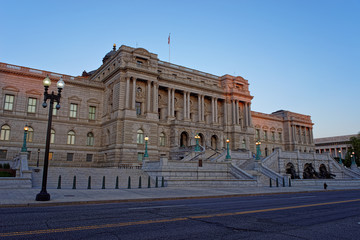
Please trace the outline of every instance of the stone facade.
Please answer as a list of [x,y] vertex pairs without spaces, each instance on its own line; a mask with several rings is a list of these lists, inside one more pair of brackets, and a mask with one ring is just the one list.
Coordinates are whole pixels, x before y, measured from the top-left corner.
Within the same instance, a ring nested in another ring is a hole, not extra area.
[[339,153],[341,156],[341,158],[345,158],[346,155],[348,151],[351,147],[350,140],[351,137],[355,137],[359,136],[356,134],[352,134],[354,135],[349,135],[337,136],[321,138],[314,139],[315,145],[316,153],[329,153],[333,157],[339,157]]
[[[59,109],[53,117],[50,166],[111,167],[140,164],[145,150],[144,136],[149,136],[148,147],[149,160],[159,160],[160,156],[167,157],[171,160],[177,160],[177,152],[195,145],[195,134],[200,135],[200,143],[203,147],[220,150],[226,148],[226,139],[230,139],[230,150],[247,149],[255,153],[255,141],[262,140],[261,148],[264,154],[270,154],[276,147],[288,151],[298,150],[306,153],[314,150],[312,131],[313,124],[309,116],[281,110],[271,114],[267,114],[251,111],[251,102],[253,98],[250,94],[248,81],[239,76],[224,75],[220,77],[159,60],[157,55],[144,49],[122,46],[112,50],[104,57],[102,65],[96,70],[77,77],[3,63],[0,63],[0,125],[2,129],[0,139],[1,160],[10,160],[17,155],[22,145],[23,128],[26,123],[31,130],[27,145],[30,156],[28,165],[35,165],[39,157],[41,164],[44,154],[46,130],[49,108],[42,108],[43,94],[42,81],[48,74],[54,84],[61,76],[66,84],[63,91]],[[50,85],[50,90],[56,91],[56,87]]]

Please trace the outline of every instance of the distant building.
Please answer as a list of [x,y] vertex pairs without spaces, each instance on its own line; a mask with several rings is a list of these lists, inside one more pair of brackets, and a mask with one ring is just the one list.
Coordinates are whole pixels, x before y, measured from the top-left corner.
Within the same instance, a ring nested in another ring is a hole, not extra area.
[[341,156],[343,159],[346,155],[348,151],[351,146],[349,138],[359,136],[356,134],[352,135],[336,136],[332,137],[318,138],[314,139],[315,145],[316,153],[324,153],[329,152],[332,157],[339,157],[339,151],[341,151]]
[[48,109],[42,107],[44,89],[42,81],[48,74],[53,82],[49,89],[56,91],[56,83],[61,76],[66,84],[62,94],[60,110],[53,109],[53,120],[51,133],[50,164],[54,166],[115,167],[125,164],[137,165],[142,163],[145,147],[144,137],[149,136],[148,151],[150,160],[158,160],[162,155],[172,160],[179,159],[194,146],[196,141],[194,137],[198,133],[200,145],[207,149],[225,149],[226,139],[230,139],[230,150],[248,149],[255,153],[255,142],[260,140],[263,156],[270,155],[276,147],[286,151],[300,150],[302,152],[314,151],[313,132],[313,124],[309,116],[282,110],[269,114],[251,111],[251,101],[254,97],[250,95],[248,80],[238,76],[217,76],[159,60],[157,55],[142,48],[132,48],[124,45],[118,49],[114,46],[113,50],[106,54],[100,67],[93,71],[85,72],[77,77],[3,63],[0,63],[0,160],[9,160],[18,154],[22,145],[24,124],[29,124],[28,145],[30,157],[29,165],[34,165],[38,157],[38,149],[40,149],[40,158],[43,159],[48,113]]

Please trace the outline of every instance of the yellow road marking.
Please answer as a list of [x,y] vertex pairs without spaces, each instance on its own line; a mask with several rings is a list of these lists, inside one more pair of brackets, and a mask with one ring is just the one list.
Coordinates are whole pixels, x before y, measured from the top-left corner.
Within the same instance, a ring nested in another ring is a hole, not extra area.
[[0,237],[5,237],[27,235],[46,234],[53,233],[57,233],[74,231],[89,230],[108,228],[120,227],[137,225],[141,225],[157,223],[161,223],[181,221],[189,220],[194,219],[208,218],[217,217],[231,216],[247,214],[265,212],[293,209],[320,206],[337,204],[353,202],[358,202],[360,199],[354,199],[352,200],[347,200],[341,201],[320,203],[303,205],[292,206],[275,208],[254,210],[237,212],[228,213],[224,213],[204,215],[199,215],[177,218],[166,219],[154,220],[149,220],[130,222],[125,222],[109,224],[97,225],[84,226],[65,228],[49,229],[28,231],[18,232],[0,233]]

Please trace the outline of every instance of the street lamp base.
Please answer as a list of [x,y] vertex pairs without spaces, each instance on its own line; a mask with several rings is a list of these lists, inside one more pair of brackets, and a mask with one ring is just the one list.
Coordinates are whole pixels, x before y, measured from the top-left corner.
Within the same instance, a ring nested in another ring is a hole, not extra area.
[[49,201],[50,199],[50,194],[45,191],[41,191],[40,193],[36,195],[36,201]]

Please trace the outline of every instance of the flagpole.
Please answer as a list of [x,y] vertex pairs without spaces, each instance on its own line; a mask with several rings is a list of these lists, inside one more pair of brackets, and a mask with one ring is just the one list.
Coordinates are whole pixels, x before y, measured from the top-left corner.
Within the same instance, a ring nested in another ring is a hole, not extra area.
[[169,64],[170,62],[170,32],[169,34],[168,40],[169,50]]

